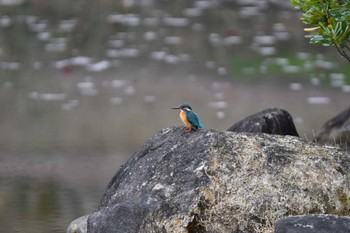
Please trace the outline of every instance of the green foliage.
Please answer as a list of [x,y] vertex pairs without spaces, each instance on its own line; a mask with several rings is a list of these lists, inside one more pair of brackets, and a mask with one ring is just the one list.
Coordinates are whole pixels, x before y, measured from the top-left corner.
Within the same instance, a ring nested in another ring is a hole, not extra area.
[[310,43],[320,44],[324,46],[335,46],[339,53],[350,62],[350,0],[290,0],[293,5],[294,6],[304,12],[301,21],[305,24],[312,26],[311,28],[305,28],[305,31],[311,31],[313,32],[305,37],[310,38]]

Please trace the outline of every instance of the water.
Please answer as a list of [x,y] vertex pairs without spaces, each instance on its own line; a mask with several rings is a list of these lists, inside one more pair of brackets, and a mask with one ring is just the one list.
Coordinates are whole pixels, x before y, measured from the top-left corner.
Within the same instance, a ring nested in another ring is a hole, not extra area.
[[95,209],[109,180],[119,168],[145,140],[164,127],[181,124],[177,112],[169,108],[180,103],[190,103],[206,127],[224,130],[243,118],[269,107],[279,107],[290,111],[300,135],[311,140],[314,133],[327,120],[349,106],[349,66],[333,49],[308,44],[299,21],[300,14],[287,7],[277,7],[258,0],[258,4],[232,3],[219,4],[215,1],[151,1],[79,1],[12,1],[13,5],[5,5],[10,1],[0,1],[0,120],[0,224],[2,232],[64,232],[70,221]]
[[41,155],[2,155],[0,168],[1,172],[1,177],[0,181],[1,187],[0,191],[1,197],[0,206],[1,210],[0,215],[0,224],[2,228],[2,232],[64,232],[71,220],[85,213],[90,212],[96,208],[99,199],[110,178],[121,163],[124,163],[123,156],[109,155],[99,153],[87,154],[50,154],[46,153]]

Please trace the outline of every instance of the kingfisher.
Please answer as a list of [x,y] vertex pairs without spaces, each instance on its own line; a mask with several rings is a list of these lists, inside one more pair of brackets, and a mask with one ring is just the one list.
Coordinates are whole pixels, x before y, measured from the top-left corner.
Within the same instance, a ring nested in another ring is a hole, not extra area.
[[201,124],[201,123],[196,113],[193,111],[192,110],[191,106],[187,104],[180,104],[179,106],[171,108],[174,109],[179,109],[180,111],[180,118],[182,121],[187,127],[188,128],[185,128],[188,132],[194,129],[203,128],[205,127]]

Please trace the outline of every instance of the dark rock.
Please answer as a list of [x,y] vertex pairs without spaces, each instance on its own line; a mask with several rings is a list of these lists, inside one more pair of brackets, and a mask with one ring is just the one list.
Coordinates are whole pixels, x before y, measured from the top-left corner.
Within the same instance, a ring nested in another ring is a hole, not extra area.
[[[99,211],[89,216],[88,225],[88,232],[144,232],[163,231],[163,229],[182,229],[192,221],[193,217],[192,211],[196,208],[201,190],[209,184],[210,178],[199,169],[204,167],[204,163],[210,160],[211,155],[208,151],[211,135],[199,130],[192,133],[185,132],[182,127],[165,130],[145,143],[140,149],[118,172],[112,179],[108,186],[99,206]],[[182,232],[180,231],[174,230],[174,232]]]
[[172,127],[163,130],[147,141],[117,173],[110,182],[96,212],[90,214],[87,221],[87,233],[106,232],[110,233],[165,232],[187,233],[228,232],[272,232],[276,220],[291,215],[314,213],[330,213],[346,215],[350,213],[348,202],[350,195],[350,157],[336,149],[307,142],[297,137],[262,134],[252,134],[202,129],[191,132],[184,131],[182,127]]
[[350,106],[349,108],[339,114],[325,123],[322,127],[317,133],[316,138],[315,136],[315,141],[321,143],[334,144],[334,143],[338,144],[343,147],[347,147],[350,146]]
[[255,114],[247,117],[240,121],[236,123],[228,129],[228,131],[237,132],[265,133],[272,134],[280,135],[284,135],[299,136],[296,129],[291,116],[287,111],[282,109],[276,108],[269,108]]
[[318,214],[310,215],[295,216],[284,218],[286,219],[278,220],[276,223],[275,233],[350,233],[350,217]]

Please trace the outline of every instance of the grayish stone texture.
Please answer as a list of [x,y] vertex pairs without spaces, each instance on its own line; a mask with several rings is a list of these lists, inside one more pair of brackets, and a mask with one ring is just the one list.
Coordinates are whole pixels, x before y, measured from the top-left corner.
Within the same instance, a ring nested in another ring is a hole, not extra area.
[[328,144],[337,144],[347,151],[349,151],[350,147],[350,106],[349,108],[345,110],[326,122],[322,127],[317,133],[315,140],[316,142]]
[[87,231],[87,223],[88,215],[84,216],[82,216],[78,218],[71,222],[67,230],[67,233],[86,233]]
[[263,134],[240,133],[203,129],[187,132],[181,127],[171,127],[163,130],[148,140],[116,174],[110,182],[96,211],[87,217],[87,233],[107,232],[111,233],[160,232],[192,233],[211,232],[273,232],[276,220],[289,216],[313,213],[330,213],[340,215],[350,215],[350,162],[349,155],[334,147],[324,147],[304,140],[298,137]]
[[281,220],[277,221],[275,231],[275,233],[350,233],[350,217],[330,215],[315,214],[313,215],[306,215],[289,217]]

